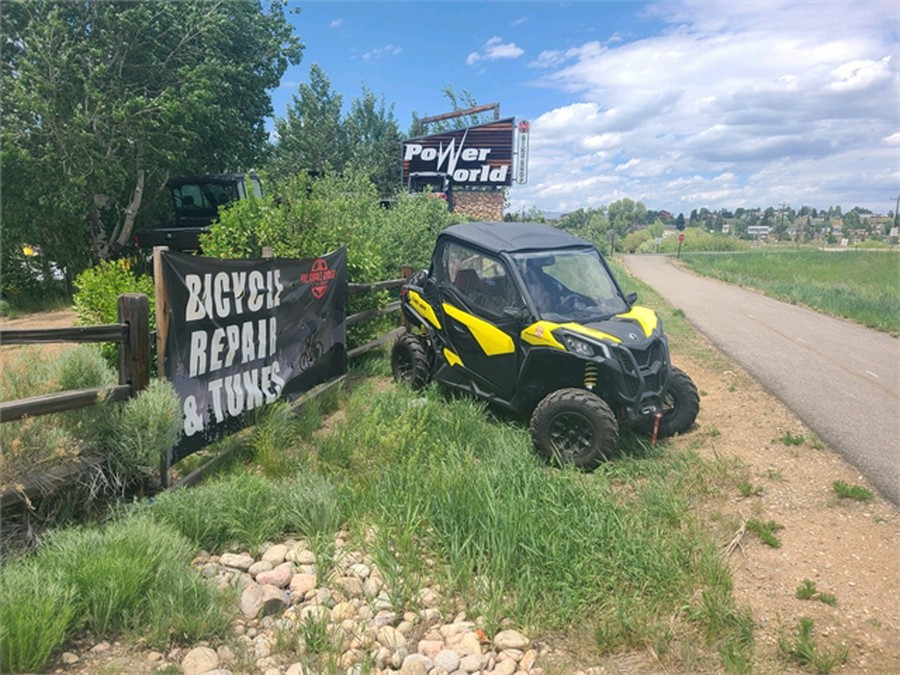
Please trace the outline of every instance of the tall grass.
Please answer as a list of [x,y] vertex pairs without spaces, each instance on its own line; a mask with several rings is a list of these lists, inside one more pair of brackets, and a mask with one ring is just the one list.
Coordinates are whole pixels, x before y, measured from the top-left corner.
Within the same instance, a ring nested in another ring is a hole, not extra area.
[[845,318],[870,327],[896,335],[900,334],[900,256],[895,252],[860,252],[854,251],[826,252],[815,250],[759,250],[733,254],[706,255],[697,253],[683,254],[682,259],[693,271],[739,285],[758,289],[776,298],[808,306],[818,311]]
[[342,524],[342,513],[336,490],[326,479],[310,473],[299,474],[294,477],[271,480],[254,473],[242,472],[211,481],[190,490],[183,489],[160,494],[153,504],[144,508],[153,519],[174,528],[198,547],[214,551],[223,551],[232,546],[248,547],[255,552],[263,543],[286,533],[313,536],[334,532]]
[[137,513],[126,514],[104,527],[80,527],[57,531],[48,536],[42,548],[31,557],[6,562],[0,569],[0,589],[4,601],[0,605],[0,635],[3,672],[43,672],[50,659],[77,628],[84,628],[95,636],[112,637],[124,634],[142,635],[149,644],[162,648],[171,643],[191,643],[222,634],[232,619],[224,598],[208,580],[201,579],[189,565],[195,546],[169,526],[159,524]]
[[75,628],[77,616],[76,590],[70,583],[47,576],[43,569],[31,561],[0,568],[0,663],[0,672],[37,672],[43,670],[50,657]]
[[[402,390],[354,393],[347,406],[347,423],[322,446],[320,458],[353,487],[347,495],[376,527],[375,558],[398,601],[406,601],[426,578],[463,597],[473,615],[481,614],[496,628],[505,618],[538,631],[583,631],[591,635],[601,653],[621,647],[660,646],[694,631],[695,623],[712,643],[726,645],[733,661],[737,653],[749,662],[753,638],[746,617],[733,606],[728,569],[718,560],[715,543],[705,538],[688,513],[693,497],[704,492],[706,467],[697,456],[660,454],[652,459],[637,440],[630,441],[637,456],[606,465],[591,475],[548,468],[536,457],[524,427],[488,418],[482,405],[466,400],[445,400],[434,390],[423,396]],[[669,622],[687,604],[696,603],[689,619],[669,638]]]

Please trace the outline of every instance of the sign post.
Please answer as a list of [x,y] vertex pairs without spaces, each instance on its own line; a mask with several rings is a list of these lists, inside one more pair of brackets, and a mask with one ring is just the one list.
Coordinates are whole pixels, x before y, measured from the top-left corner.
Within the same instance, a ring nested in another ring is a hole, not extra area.
[[685,236],[683,232],[679,234],[678,239],[679,241],[677,254],[677,258],[681,259],[680,258],[681,251],[682,247],[682,244],[685,238]]
[[516,176],[516,181],[519,185],[527,183],[530,124],[529,120],[523,120],[518,123]]

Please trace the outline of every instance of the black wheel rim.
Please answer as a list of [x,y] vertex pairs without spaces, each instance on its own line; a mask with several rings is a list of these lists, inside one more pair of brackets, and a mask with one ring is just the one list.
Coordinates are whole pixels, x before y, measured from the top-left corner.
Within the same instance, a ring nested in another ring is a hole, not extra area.
[[564,412],[557,415],[551,420],[548,431],[550,441],[557,459],[562,463],[570,463],[590,454],[594,446],[596,436],[593,426],[588,418],[578,412]]
[[662,414],[664,418],[671,418],[674,414],[678,403],[677,396],[670,389],[666,394],[662,403]]

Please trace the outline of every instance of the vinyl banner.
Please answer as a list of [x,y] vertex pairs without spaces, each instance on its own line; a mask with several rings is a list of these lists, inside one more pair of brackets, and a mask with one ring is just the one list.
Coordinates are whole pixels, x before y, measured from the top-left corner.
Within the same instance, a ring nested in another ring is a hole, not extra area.
[[171,381],[182,400],[183,436],[169,458],[169,465],[212,442],[247,425],[247,414],[282,397],[291,400],[318,384],[346,372],[346,331],[345,312],[347,291],[346,250],[342,249],[319,258],[302,260],[276,258],[224,260],[171,252],[162,252],[163,276],[167,291],[169,324],[165,345],[165,376]]

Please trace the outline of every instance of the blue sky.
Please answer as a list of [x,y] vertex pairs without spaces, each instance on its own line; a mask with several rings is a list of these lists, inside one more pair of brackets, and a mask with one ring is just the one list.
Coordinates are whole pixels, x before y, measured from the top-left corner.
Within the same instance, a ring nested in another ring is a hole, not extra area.
[[687,214],[694,208],[748,208],[772,205],[866,207],[879,214],[893,210],[900,186],[900,4],[893,0],[677,0],[657,2],[553,2],[289,1],[290,19],[305,48],[302,63],[289,69],[272,98],[275,115],[282,118],[313,63],[321,66],[347,106],[366,87],[391,105],[402,132],[408,131],[413,111],[424,117],[451,109],[441,90],[447,85],[470,92],[479,103],[501,103],[501,116],[532,121],[528,183],[510,189],[512,210],[535,206],[550,213],[602,206],[627,196],[652,208]]

